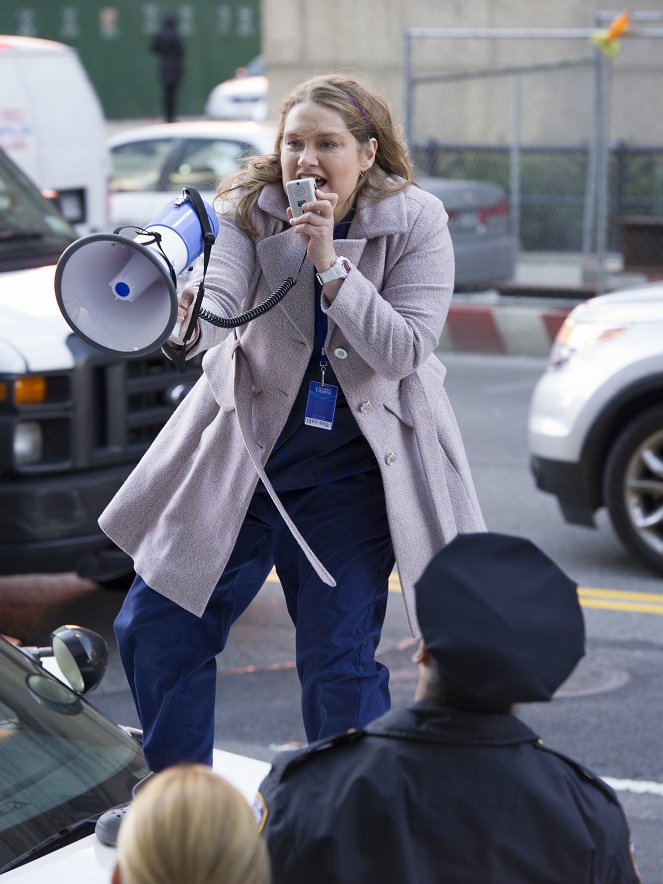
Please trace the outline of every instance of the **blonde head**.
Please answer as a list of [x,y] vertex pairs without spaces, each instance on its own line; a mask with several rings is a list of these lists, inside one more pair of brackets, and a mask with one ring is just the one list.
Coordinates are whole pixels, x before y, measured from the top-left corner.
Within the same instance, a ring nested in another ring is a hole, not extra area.
[[254,816],[244,797],[230,784],[202,765],[182,765],[169,768],[154,776],[137,794],[120,828],[117,848],[118,852],[116,878],[123,884],[268,884],[270,877],[267,853],[258,833]]
[[282,101],[274,153],[267,156],[249,158],[245,168],[221,182],[219,195],[222,199],[241,188],[241,195],[235,204],[237,223],[251,233],[256,233],[251,217],[260,191],[265,184],[283,181],[280,154],[286,116],[295,105],[309,101],[328,107],[338,113],[359,146],[365,146],[372,137],[378,142],[374,163],[358,184],[356,192],[373,199],[379,199],[405,188],[413,181],[413,172],[406,146],[399,127],[394,123],[388,103],[370,86],[356,78],[341,74],[326,74],[313,77],[298,86]]

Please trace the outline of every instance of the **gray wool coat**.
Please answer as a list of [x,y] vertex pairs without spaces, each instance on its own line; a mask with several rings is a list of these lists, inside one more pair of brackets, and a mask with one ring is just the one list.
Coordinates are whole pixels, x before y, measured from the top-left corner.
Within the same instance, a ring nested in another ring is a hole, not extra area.
[[[261,190],[256,218],[263,235],[256,239],[237,228],[230,217],[222,217],[206,280],[205,308],[224,316],[236,315],[266,299],[289,274],[298,281],[277,307],[233,333],[201,321],[201,334],[190,354],[205,350],[202,376],[100,517],[100,525],[107,535],[133,558],[136,570],[151,587],[200,617],[231,553],[257,483],[263,481],[322,581],[333,586],[333,579],[288,518],[262,469],[287,419],[312,352],[314,337],[314,267],[305,257],[305,239],[288,226],[284,189],[276,183]],[[329,325],[325,350],[359,426],[375,456],[382,477],[391,534],[410,627],[418,637],[413,586],[432,556],[458,533],[485,530],[457,423],[444,388],[445,369],[434,354],[452,297],[454,265],[445,209],[437,198],[414,186],[378,201],[360,198],[347,238],[334,247],[354,264],[332,304],[321,298]]]

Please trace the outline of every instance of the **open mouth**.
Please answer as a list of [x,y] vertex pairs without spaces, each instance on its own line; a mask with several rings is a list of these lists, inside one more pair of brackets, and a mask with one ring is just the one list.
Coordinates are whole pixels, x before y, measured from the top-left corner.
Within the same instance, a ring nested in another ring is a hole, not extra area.
[[298,177],[313,177],[315,181],[316,189],[324,189],[324,187],[327,183],[327,179],[322,177],[307,175],[306,174]]

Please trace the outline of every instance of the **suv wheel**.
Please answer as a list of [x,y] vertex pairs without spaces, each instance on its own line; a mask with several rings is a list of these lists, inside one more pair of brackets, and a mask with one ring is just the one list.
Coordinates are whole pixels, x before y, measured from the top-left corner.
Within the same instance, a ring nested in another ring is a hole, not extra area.
[[659,406],[649,410],[632,422],[620,435],[610,451],[604,474],[604,499],[615,530],[625,547],[640,561],[657,573],[663,575],[663,407]]

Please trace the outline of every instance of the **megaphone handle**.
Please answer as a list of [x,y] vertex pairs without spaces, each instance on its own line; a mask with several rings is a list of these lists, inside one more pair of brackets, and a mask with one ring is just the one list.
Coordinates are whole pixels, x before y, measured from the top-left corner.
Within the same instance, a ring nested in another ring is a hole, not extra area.
[[176,323],[171,334],[168,339],[171,342],[180,345],[184,344],[184,339],[195,308],[195,298],[190,304],[184,319],[180,322]]

